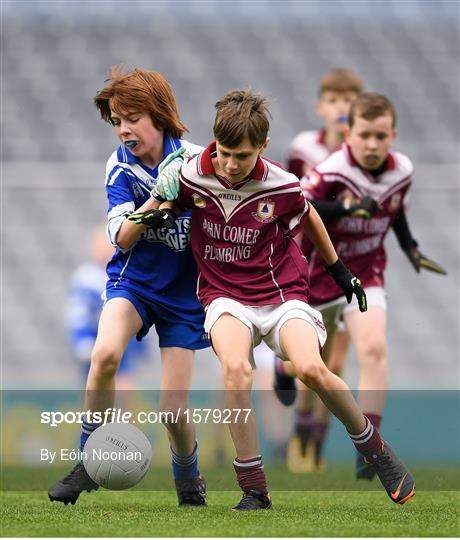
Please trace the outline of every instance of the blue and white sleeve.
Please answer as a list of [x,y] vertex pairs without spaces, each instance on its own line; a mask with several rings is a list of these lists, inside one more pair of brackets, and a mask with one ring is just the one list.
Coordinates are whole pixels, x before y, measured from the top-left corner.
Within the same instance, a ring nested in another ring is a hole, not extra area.
[[110,243],[116,248],[121,249],[116,242],[118,232],[127,216],[133,212],[135,208],[135,204],[127,175],[122,168],[117,164],[110,169],[110,159],[107,166],[106,182],[106,188],[109,206],[108,211],[108,219],[107,232]]

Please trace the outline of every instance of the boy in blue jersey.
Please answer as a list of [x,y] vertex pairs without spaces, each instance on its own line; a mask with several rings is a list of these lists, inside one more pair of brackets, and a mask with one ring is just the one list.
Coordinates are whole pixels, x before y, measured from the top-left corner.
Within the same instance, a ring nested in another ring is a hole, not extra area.
[[[112,124],[121,144],[108,160],[106,170],[106,187],[109,205],[108,216],[108,236],[116,251],[107,267],[108,279],[105,293],[106,299],[101,315],[86,386],[85,410],[103,412],[114,405],[115,376],[125,349],[133,335],[140,341],[154,324],[158,334],[163,369],[162,373],[160,409],[169,411],[186,410],[195,351],[209,346],[203,329],[204,313],[196,297],[196,267],[189,245],[190,213],[183,213],[171,229],[136,224],[126,219],[134,211],[147,211],[159,206],[150,193],[156,182],[159,164],[170,154],[182,147],[190,157],[202,149],[180,139],[186,128],[180,120],[174,94],[167,80],[160,73],[136,69],[125,73],[118,67],[113,67],[106,87],[97,94],[94,100],[103,120]],[[206,505],[205,481],[199,473],[195,429],[182,415],[176,423],[166,423],[171,446],[173,471],[180,505]],[[74,504],[82,491],[99,488],[88,476],[82,463],[78,463],[70,474],[53,486],[48,493],[50,499]],[[85,421],[82,426],[81,451],[88,437],[98,426]]]

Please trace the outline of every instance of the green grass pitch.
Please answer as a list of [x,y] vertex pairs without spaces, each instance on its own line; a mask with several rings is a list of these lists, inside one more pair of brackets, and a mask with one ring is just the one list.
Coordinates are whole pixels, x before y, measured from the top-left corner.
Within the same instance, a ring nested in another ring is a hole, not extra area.
[[460,534],[458,515],[460,496],[453,484],[441,480],[431,492],[426,489],[436,478],[443,479],[439,474],[417,472],[421,487],[414,498],[404,506],[394,505],[374,481],[365,491],[360,483],[355,485],[360,491],[330,490],[332,484],[340,484],[341,476],[348,488],[347,480],[352,472],[348,469],[317,476],[314,490],[306,491],[272,490],[273,510],[244,513],[230,511],[231,506],[238,502],[241,493],[237,491],[208,491],[208,508],[178,508],[175,491],[139,491],[83,493],[75,506],[49,502],[46,491],[2,491],[0,495],[1,536],[51,536],[55,537],[78,536],[118,537],[127,536],[139,537],[162,536],[170,537],[219,536],[251,537],[366,536],[424,537],[435,536],[454,537]]

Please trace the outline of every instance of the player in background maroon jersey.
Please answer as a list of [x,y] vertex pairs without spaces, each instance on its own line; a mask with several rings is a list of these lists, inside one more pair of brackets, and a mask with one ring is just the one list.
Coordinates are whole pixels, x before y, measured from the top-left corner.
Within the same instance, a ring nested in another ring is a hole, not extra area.
[[[320,314],[308,305],[308,265],[293,238],[301,227],[322,257],[332,290],[338,288],[350,303],[355,296],[362,312],[367,309],[366,299],[359,282],[338,257],[319,215],[302,194],[298,179],[261,155],[268,143],[269,118],[265,99],[249,91],[232,91],[217,102],[214,129],[216,141],[200,154],[182,166],[178,202],[179,207],[192,208],[191,244],[199,269],[197,295],[206,309],[205,326],[223,369],[228,407],[237,411],[252,409],[251,400],[253,348],[263,339],[278,356],[291,361],[300,380],[315,391],[346,428],[355,446],[374,466],[390,498],[396,503],[403,504],[414,495],[414,481],[409,471],[361,411],[346,384],[326,368],[320,356],[320,349],[326,338]],[[259,450],[256,420],[252,411],[249,415],[240,415],[228,424],[237,454],[234,464],[238,483],[243,491],[243,497],[234,510],[257,510],[271,507],[262,459]],[[132,220],[146,219],[162,210],[130,216]],[[162,184],[161,174],[157,183]]]
[[[395,135],[396,113],[390,101],[384,96],[373,93],[366,93],[357,98],[350,108],[349,129],[344,147],[313,169],[304,185],[306,198],[311,201],[325,221],[329,233],[339,255],[355,274],[359,275],[367,294],[369,309],[365,314],[358,313],[356,304],[347,305],[340,290],[330,284],[314,249],[310,256],[311,303],[321,311],[328,331],[328,343],[333,339],[338,320],[343,317],[356,350],[360,366],[359,402],[366,415],[377,429],[380,425],[385,401],[387,386],[386,301],[384,287],[384,272],[386,265],[386,254],[383,244],[387,231],[393,227],[399,243],[417,272],[422,268],[441,274],[446,273],[441,267],[420,253],[408,225],[405,212],[405,203],[413,174],[413,165],[405,155],[390,151]],[[302,426],[307,433],[307,452],[317,469],[321,469],[321,451],[326,431],[329,414],[318,400],[312,409],[303,411]],[[356,477],[372,479],[375,469],[358,455]],[[286,364],[280,367],[285,375],[293,374],[293,369]],[[327,364],[329,352],[327,343],[322,357]]]
[[316,106],[316,113],[324,122],[323,128],[316,130],[303,131],[297,134],[289,145],[287,156],[287,169],[300,179],[308,175],[311,169],[328,157],[334,151],[339,149],[344,139],[350,105],[363,90],[363,82],[352,70],[340,68],[334,68],[321,78],[318,88],[318,102]]
[[[323,127],[318,130],[302,131],[295,137],[288,148],[287,159],[287,168],[301,180],[308,175],[311,170],[335,151],[339,149],[344,140],[350,105],[363,90],[363,81],[350,69],[336,68],[331,70],[322,77],[318,86],[318,102],[316,108],[316,114],[325,121]],[[280,401],[286,405],[291,405],[296,399],[296,407],[293,433],[288,445],[286,459],[288,468],[295,473],[313,472],[322,466],[315,458],[315,453],[312,444],[308,444],[310,430],[307,422],[312,415],[307,413],[313,408],[313,397],[300,382],[298,396],[295,380],[283,374],[283,367],[280,359],[275,359],[274,389]],[[333,338],[327,341],[328,352],[327,363],[330,370],[340,376],[347,356],[350,340],[349,335],[342,322]],[[304,254],[309,260],[313,247],[312,243],[307,250],[307,242],[303,242]],[[328,415],[324,415],[327,422]]]

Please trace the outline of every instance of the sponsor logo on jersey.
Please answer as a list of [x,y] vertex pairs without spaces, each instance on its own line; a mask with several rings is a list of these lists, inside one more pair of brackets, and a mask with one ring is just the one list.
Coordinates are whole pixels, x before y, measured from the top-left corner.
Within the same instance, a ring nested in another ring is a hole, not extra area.
[[238,194],[228,193],[219,193],[218,196],[219,199],[223,199],[236,201],[240,201],[242,200],[242,196]]
[[132,184],[132,189],[135,197],[138,198],[143,198],[144,196],[144,194],[141,188],[138,183],[134,182]]
[[149,242],[155,242],[162,243],[169,247],[172,251],[177,252],[184,251],[188,247],[190,239],[190,230],[191,222],[190,217],[181,216],[176,221],[173,229],[168,229],[165,227],[154,229],[149,227],[141,236],[141,238]]
[[204,198],[200,195],[195,193],[192,196],[193,201],[196,207],[201,208],[207,207],[206,206],[206,202]]
[[274,215],[275,209],[275,203],[270,200],[263,200],[258,203],[257,212],[253,213],[253,217],[260,222],[267,223],[274,220],[276,216]]

